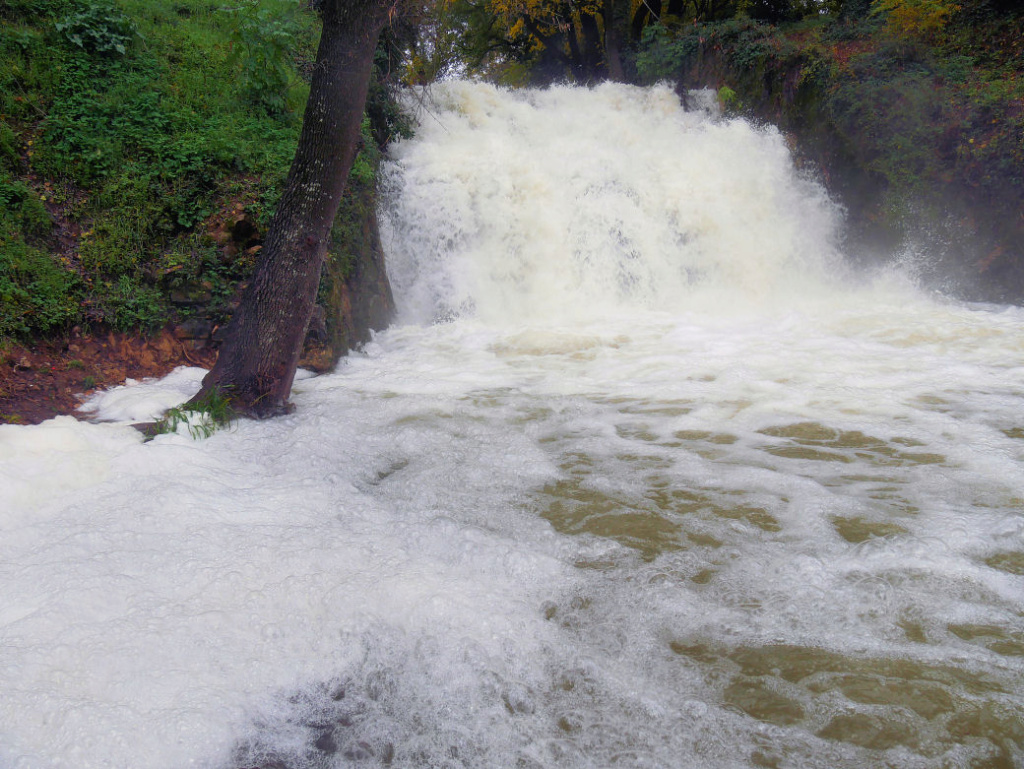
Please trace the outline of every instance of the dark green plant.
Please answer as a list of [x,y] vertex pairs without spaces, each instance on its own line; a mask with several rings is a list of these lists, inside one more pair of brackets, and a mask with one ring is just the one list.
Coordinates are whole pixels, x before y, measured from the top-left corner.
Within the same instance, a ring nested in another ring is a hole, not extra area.
[[122,331],[154,331],[165,323],[168,313],[164,297],[159,290],[152,286],[141,282],[137,277],[125,274],[114,280],[100,280],[94,287],[95,303],[90,312],[92,319],[97,320],[112,328]]
[[42,19],[53,14],[61,13],[65,11],[67,4],[64,0],[6,0],[0,7],[0,17],[5,18],[28,21]]
[[61,329],[78,320],[80,280],[71,272],[62,268],[47,254],[24,243],[13,228],[0,224],[0,338],[53,332]]
[[12,169],[20,159],[18,148],[18,138],[9,124],[0,118],[0,169],[5,168]]
[[663,24],[651,24],[643,30],[640,49],[636,61],[637,72],[645,82],[653,82],[660,79],[677,77],[680,70],[694,60],[700,50],[700,38],[692,35],[674,36]]
[[24,234],[38,236],[46,234],[52,225],[50,217],[39,197],[27,184],[13,179],[4,173],[0,173],[0,210],[5,218],[17,225]]
[[299,28],[294,17],[294,7],[281,12],[263,5],[257,0],[253,0],[234,10],[231,36],[232,52],[228,61],[239,69],[243,91],[251,102],[264,108],[271,114],[281,114],[288,110],[288,87],[296,78],[293,57]]
[[208,438],[218,430],[229,426],[237,417],[228,398],[217,390],[211,392],[198,402],[168,409],[162,418],[156,422],[147,433],[152,436],[177,432],[180,425],[185,425],[191,437],[195,440]]
[[98,0],[92,3],[85,2],[77,3],[72,11],[55,24],[56,29],[71,44],[89,53],[124,56],[137,32],[133,22],[111,3]]

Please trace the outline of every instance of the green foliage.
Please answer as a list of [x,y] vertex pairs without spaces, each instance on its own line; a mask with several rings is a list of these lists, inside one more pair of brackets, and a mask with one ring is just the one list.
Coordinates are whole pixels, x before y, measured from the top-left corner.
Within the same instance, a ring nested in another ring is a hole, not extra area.
[[0,7],[0,18],[15,20],[41,20],[53,14],[61,13],[65,10],[67,3],[62,0],[6,0]]
[[183,292],[187,294],[198,294],[206,300],[206,316],[216,322],[224,322],[230,314],[230,303],[239,282],[250,277],[255,267],[255,260],[247,255],[226,261],[204,235],[194,234],[175,244],[174,250],[161,256],[157,269],[160,278],[159,285],[166,293]]
[[40,249],[26,241],[35,240],[47,234],[51,226],[50,217],[39,197],[28,185],[0,171],[0,338],[55,331],[73,321],[78,312],[78,278]]
[[[215,320],[227,317],[238,282],[252,273],[254,253],[212,238],[228,210],[242,212],[262,231],[270,221],[295,150],[320,21],[305,0],[263,0],[223,5],[207,0],[0,0],[0,299],[3,303],[0,337],[59,332],[72,323],[103,325],[121,329],[153,328],[193,311],[191,305],[170,303],[170,293],[204,296],[202,311]],[[384,73],[399,72],[400,45],[393,41],[378,52],[378,75],[371,89],[362,147],[349,187],[372,190],[379,148],[395,137],[411,134],[409,119],[397,107]]]
[[43,28],[23,26],[17,23],[2,23],[0,27],[0,114],[12,129],[19,122],[39,119],[46,114],[42,109],[46,102],[46,95],[52,91],[59,79],[56,63],[61,53],[51,38],[57,35],[48,22]]
[[0,174],[0,211],[5,212],[1,215],[12,224],[17,224],[23,233],[31,235],[43,235],[48,231],[51,225],[51,220],[45,208],[37,195],[23,182],[14,180],[5,174]]
[[219,391],[214,390],[196,403],[169,409],[162,418],[155,423],[149,432],[150,436],[179,432],[179,426],[184,426],[194,440],[209,438],[219,429],[228,427],[237,416],[233,409],[229,398]]
[[74,274],[62,268],[46,253],[25,243],[6,218],[0,221],[0,338],[55,331],[65,327],[78,316],[79,281]]
[[[396,55],[397,43],[385,32],[375,52],[374,67],[369,89],[366,107],[366,115],[370,122],[370,133],[379,148],[383,148],[392,141],[402,138],[411,138],[413,134],[412,116],[399,105],[394,93],[396,86],[392,73],[400,71],[401,64]],[[364,138],[368,135],[364,127]]]
[[250,0],[240,7],[231,11],[233,24],[231,30],[232,51],[228,62],[239,69],[243,91],[248,99],[271,114],[281,114],[288,110],[288,88],[297,76],[292,60],[301,28],[297,20],[298,4],[272,7],[257,0]]
[[155,287],[144,284],[135,277],[128,275],[122,275],[115,280],[102,280],[95,287],[95,296],[93,310],[93,318],[101,321],[106,325],[117,330],[126,331],[154,331],[164,324],[167,316],[167,307],[162,293]]
[[666,26],[659,24],[654,24],[644,28],[640,49],[636,61],[637,72],[643,81],[650,82],[677,76],[679,71],[693,62],[701,49],[699,36],[690,35],[676,36],[671,34]]
[[727,113],[739,111],[742,107],[741,101],[735,91],[728,86],[722,86],[718,91],[717,95],[719,103],[724,111]]
[[998,11],[986,0],[959,11],[950,0],[877,0],[874,14],[859,19],[845,11],[865,4],[845,0],[837,18],[776,27],[735,19],[714,25],[652,26],[645,30],[635,64],[643,80],[675,79],[690,87],[729,82],[719,93],[724,107],[741,101],[745,109],[799,135],[813,154],[828,159],[833,183],[845,188],[865,218],[890,244],[911,226],[930,232],[959,221],[975,233],[970,248],[988,255],[963,257],[962,271],[982,273],[1006,255],[999,269],[1012,269],[1024,231],[1024,109],[1024,12]]
[[679,72],[693,66],[705,55],[722,55],[731,65],[753,77],[760,75],[784,61],[796,51],[796,47],[773,27],[747,18],[734,18],[723,22],[688,25],[675,32],[660,23],[645,28],[636,62],[638,74],[643,81],[652,82],[661,79],[677,77]]
[[875,0],[872,4],[872,14],[886,16],[890,27],[897,36],[932,41],[937,40],[943,33],[950,18],[961,7],[950,0]]
[[13,169],[20,158],[17,145],[17,137],[8,123],[0,118],[0,169],[6,168]]
[[130,19],[111,3],[100,0],[90,3],[86,0],[76,2],[73,11],[56,23],[56,30],[62,34],[66,41],[89,53],[117,55],[124,56],[136,33],[136,28]]

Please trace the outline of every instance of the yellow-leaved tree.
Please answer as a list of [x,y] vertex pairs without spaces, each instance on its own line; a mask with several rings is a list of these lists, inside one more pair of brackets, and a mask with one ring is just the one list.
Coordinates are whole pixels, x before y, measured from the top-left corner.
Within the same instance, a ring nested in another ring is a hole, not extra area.
[[961,8],[950,0],[874,0],[872,7],[872,14],[886,14],[891,29],[900,37],[915,38],[932,42],[940,39],[951,16]]

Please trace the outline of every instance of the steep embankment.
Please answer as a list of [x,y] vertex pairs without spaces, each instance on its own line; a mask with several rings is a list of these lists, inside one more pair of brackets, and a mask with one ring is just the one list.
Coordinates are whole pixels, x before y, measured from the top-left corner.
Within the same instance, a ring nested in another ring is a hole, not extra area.
[[[81,352],[55,358],[42,351],[121,334],[146,336],[169,328],[181,352],[176,361],[207,360],[256,261],[294,151],[319,31],[316,15],[304,4],[275,0],[229,8],[207,0],[11,0],[0,8],[0,419],[29,419],[12,404],[18,393],[52,389],[41,368],[79,373],[79,389],[107,382],[106,369]],[[305,364],[324,367],[387,321],[391,303],[376,233],[374,180],[381,147],[400,126],[398,114],[378,77],[360,152],[337,223]]]
[[899,255],[916,262],[924,282],[963,298],[1024,303],[1024,17],[1020,11],[1000,14],[961,11],[943,29],[927,31],[903,28],[876,15],[856,20],[813,21],[782,29],[745,20],[677,28],[653,27],[647,33],[636,65],[642,81],[672,78],[683,88],[716,88],[725,109],[775,123],[794,137],[801,157],[818,167],[828,188],[849,208],[850,253],[867,260]]

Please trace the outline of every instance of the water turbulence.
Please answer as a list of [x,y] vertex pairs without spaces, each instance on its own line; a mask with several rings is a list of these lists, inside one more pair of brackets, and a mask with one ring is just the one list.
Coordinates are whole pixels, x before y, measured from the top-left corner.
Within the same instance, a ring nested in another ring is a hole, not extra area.
[[125,423],[190,395],[202,371],[104,393],[91,404],[103,424],[60,419],[32,428],[0,426],[0,692],[0,767],[634,767],[1007,768],[1024,764],[1024,316],[1020,308],[965,305],[920,294],[899,274],[846,275],[836,245],[838,213],[814,182],[801,177],[777,132],[680,106],[670,89],[615,86],[509,93],[482,85],[450,83],[424,97],[417,138],[394,147],[386,173],[385,236],[401,321],[329,375],[297,382],[297,413],[269,423],[243,423],[200,442],[178,433],[145,444]]

